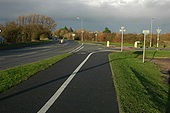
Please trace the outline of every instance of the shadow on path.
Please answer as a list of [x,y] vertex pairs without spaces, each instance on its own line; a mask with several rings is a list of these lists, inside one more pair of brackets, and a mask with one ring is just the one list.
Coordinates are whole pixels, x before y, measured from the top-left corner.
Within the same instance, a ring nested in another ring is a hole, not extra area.
[[[70,72],[70,74],[62,76],[52,80],[39,84],[26,89],[20,91],[9,95],[7,96],[2,97],[0,98],[0,102],[7,99],[17,96],[30,91],[44,86],[50,84],[51,84],[58,81],[68,78],[71,74]],[[125,59],[127,58],[119,58],[121,59],[116,59],[106,62],[100,64],[87,68],[84,69],[76,73],[86,72],[84,71],[86,71],[97,68],[98,67],[105,65],[115,60]]]
[[12,98],[13,97],[27,92],[40,87],[53,83],[66,78],[70,76],[70,74],[68,75],[66,75],[52,80],[45,82],[41,84],[39,84],[35,86],[33,86],[31,87],[20,91],[9,95],[4,97],[0,98],[0,101],[5,100],[9,98]]

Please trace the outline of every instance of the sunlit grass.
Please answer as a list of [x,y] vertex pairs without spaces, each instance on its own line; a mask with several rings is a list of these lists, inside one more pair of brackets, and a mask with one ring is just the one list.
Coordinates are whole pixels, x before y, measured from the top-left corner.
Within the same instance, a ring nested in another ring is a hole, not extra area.
[[[120,105],[122,112],[129,113],[165,113],[169,105],[167,104],[168,102],[168,85],[163,82],[162,73],[161,75],[160,71],[157,66],[150,62],[143,63],[141,59],[135,58],[141,56],[141,52],[125,52],[123,53],[113,53],[109,55],[109,58],[111,63],[113,74],[114,72],[113,78],[116,88],[117,94],[119,99]],[[149,52],[151,53],[148,53],[148,57],[152,57],[153,52]],[[155,56],[162,56],[162,53],[159,53]]]
[[44,60],[43,60],[29,64],[18,66],[12,68],[8,68],[10,69],[0,71],[0,92],[2,92],[21,82],[28,79],[28,78],[32,76],[38,72],[39,72],[46,69],[50,66],[54,64],[64,58],[72,54],[66,53],[61,55],[60,55]]
[[[107,42],[103,42],[93,41],[79,41],[80,43],[91,44],[105,45],[107,44]],[[110,45],[118,46],[122,45],[119,43],[112,43],[111,41]],[[124,46],[133,47],[133,44],[125,43],[124,42]]]

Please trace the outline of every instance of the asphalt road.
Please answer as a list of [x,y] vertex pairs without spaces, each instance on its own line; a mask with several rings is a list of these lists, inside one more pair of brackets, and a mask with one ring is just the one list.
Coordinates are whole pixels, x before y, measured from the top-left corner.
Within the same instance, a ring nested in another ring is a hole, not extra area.
[[80,46],[80,44],[76,42],[72,41],[67,41],[63,44],[59,44],[58,42],[53,42],[49,44],[45,44],[37,46],[23,48],[19,49],[5,50],[0,50],[0,70],[3,70],[12,67],[25,64],[30,63],[44,59],[64,53],[71,51],[79,46]]
[[45,112],[40,110],[45,108],[47,113],[119,113],[115,90],[113,84],[112,80],[112,76],[108,59],[109,52],[107,52],[106,48],[101,46],[91,45],[84,45],[82,49],[78,52],[71,56],[66,58],[44,71],[38,73],[29,79],[30,80],[25,81],[18,85],[5,92],[0,94],[0,113],[41,113]]

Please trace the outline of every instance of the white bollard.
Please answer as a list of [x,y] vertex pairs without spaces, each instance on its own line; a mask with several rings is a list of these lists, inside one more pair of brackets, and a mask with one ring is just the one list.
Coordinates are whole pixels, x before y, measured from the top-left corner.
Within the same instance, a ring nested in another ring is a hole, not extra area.
[[111,42],[107,41],[107,47],[109,47],[110,43]]

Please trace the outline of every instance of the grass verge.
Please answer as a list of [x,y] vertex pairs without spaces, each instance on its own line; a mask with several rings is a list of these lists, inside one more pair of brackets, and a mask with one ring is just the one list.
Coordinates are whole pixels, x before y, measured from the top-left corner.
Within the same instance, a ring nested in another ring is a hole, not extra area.
[[[81,43],[91,44],[104,45],[108,44],[105,42],[91,41],[77,41]],[[124,46],[133,47],[133,44],[125,43],[124,42]],[[119,46],[120,46],[120,43],[112,43],[111,41],[110,45]]]
[[[146,58],[170,58],[170,51],[160,50],[156,51],[158,50],[146,50]],[[132,52],[130,53],[135,55],[136,55],[136,58],[142,58],[143,52],[144,51],[134,51],[136,52]],[[129,53],[131,52],[129,52],[127,52]]]
[[0,49],[13,49],[26,47],[34,45],[45,44],[51,42],[51,40],[41,40],[43,41],[32,42],[24,43],[10,44],[2,44],[0,45]]
[[1,70],[0,73],[0,93],[23,81],[28,79],[30,77],[38,72],[39,72],[46,69],[50,66],[54,64],[64,58],[72,54],[66,53],[61,55],[60,55],[47,59],[36,62],[33,63],[20,66],[15,66],[17,67],[10,68],[6,70]]
[[[112,67],[112,71],[114,72],[113,78],[115,85],[121,110],[121,112],[126,113],[163,113],[167,112],[168,113],[170,111],[167,111],[169,105],[168,104],[170,100],[168,96],[169,94],[168,95],[169,86],[163,82],[162,73],[161,75],[160,71],[157,66],[150,62],[142,63],[142,61],[135,57],[137,53],[131,52],[125,52],[123,53],[113,53],[109,55],[109,59]],[[137,55],[140,56],[140,55],[141,54]]]

